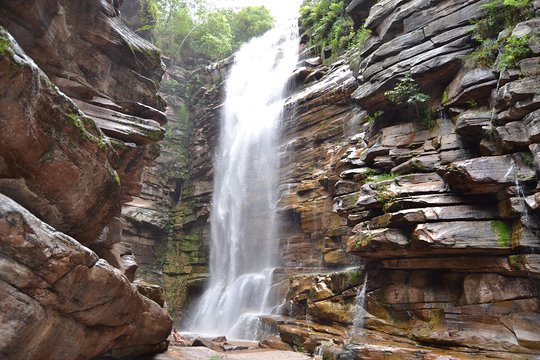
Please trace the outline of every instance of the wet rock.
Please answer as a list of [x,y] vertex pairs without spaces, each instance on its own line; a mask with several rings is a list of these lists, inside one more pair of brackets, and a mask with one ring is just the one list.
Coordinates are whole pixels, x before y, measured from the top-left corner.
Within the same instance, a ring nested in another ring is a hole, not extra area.
[[533,234],[526,231],[518,225],[514,226],[507,222],[496,220],[490,221],[458,221],[450,223],[439,223],[421,224],[416,227],[413,233],[414,239],[414,243],[421,247],[463,249],[475,250],[484,249],[511,249],[512,247],[527,246],[536,246]]
[[509,82],[500,88],[494,99],[495,99],[497,108],[501,111],[498,117],[498,122],[503,123],[509,119],[517,120],[525,115],[529,112],[540,108],[540,98],[538,95],[540,91],[538,76],[530,76],[518,80]]
[[511,122],[503,126],[496,128],[496,135],[502,154],[517,152],[527,150],[530,143],[528,139],[528,133],[524,123],[522,122]]
[[[60,87],[68,96],[83,100],[97,96],[106,97],[113,101],[117,100],[138,102],[163,111],[165,103],[156,95],[163,71],[159,51],[155,47],[129,30],[118,16],[117,9],[109,2],[93,0],[84,3],[76,2],[63,3],[55,0],[39,1],[32,0],[24,3],[6,2],[0,5],[0,23],[17,39],[21,46],[38,65],[56,84],[58,79],[66,79],[76,82],[84,91],[75,91],[75,88]],[[88,14],[83,18],[78,14]]]
[[369,252],[366,255],[370,256],[385,257],[385,249],[397,249],[409,246],[409,239],[400,230],[391,228],[359,231],[356,235],[350,237],[347,243],[347,251],[352,252]]
[[477,111],[467,111],[460,114],[457,119],[456,124],[456,133],[461,136],[474,139],[480,137],[484,132],[484,127],[490,127],[493,115],[491,111],[485,111],[481,112]]
[[475,193],[479,194],[484,193],[495,192],[506,186],[513,184],[518,179],[521,181],[528,181],[534,179],[535,175],[534,170],[524,162],[523,157],[519,154],[510,155],[477,158],[453,163],[448,166],[441,172],[445,182],[449,184],[452,189],[469,193]]
[[540,143],[540,109],[530,113],[523,119],[523,123],[525,128],[528,135],[528,140],[533,143]]
[[475,304],[490,303],[522,298],[529,298],[537,296],[540,290],[537,284],[529,279],[517,278],[510,278],[495,274],[471,274],[464,279],[463,286],[463,301],[468,304]]
[[447,106],[451,106],[459,104],[461,105],[465,104],[470,100],[478,101],[478,99],[488,98],[491,93],[491,89],[496,85],[497,81],[496,77],[490,69],[476,68],[471,69],[461,69],[449,85],[445,93],[445,99],[443,99],[443,105]]
[[162,307],[165,305],[164,294],[163,288],[157,285],[145,283],[141,281],[137,281],[134,285],[136,286],[139,293],[148,298],[152,300]]
[[291,346],[287,343],[281,340],[282,339],[278,336],[272,336],[274,337],[269,337],[261,341],[261,347],[265,348],[269,348],[279,350],[289,351],[292,350]]
[[385,218],[389,226],[410,226],[411,224],[428,222],[462,220],[475,220],[492,219],[497,217],[498,213],[497,209],[489,208],[487,209],[481,206],[461,205],[456,206],[449,206],[422,208],[402,210],[387,214],[386,218]]
[[196,347],[205,347],[218,352],[222,352],[224,350],[222,346],[216,343],[215,341],[199,337],[198,337],[193,340],[193,341],[191,346]]

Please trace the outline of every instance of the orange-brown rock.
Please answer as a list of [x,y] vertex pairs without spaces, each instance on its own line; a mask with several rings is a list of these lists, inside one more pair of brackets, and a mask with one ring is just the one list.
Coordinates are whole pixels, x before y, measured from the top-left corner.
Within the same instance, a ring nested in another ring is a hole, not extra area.
[[14,199],[48,223],[85,244],[91,244],[120,209],[120,185],[116,173],[108,161],[108,154],[112,152],[110,142],[96,126],[93,120],[85,116],[70,99],[65,96],[21,49],[15,41],[5,30],[0,29],[0,41],[7,47],[0,56],[0,81],[3,85],[0,91],[0,107],[6,110],[0,114],[2,133],[0,140],[0,190]]
[[0,305],[0,355],[10,359],[77,359],[90,358],[109,352],[115,356],[124,356],[162,350],[166,347],[164,340],[171,330],[172,322],[164,309],[154,302],[138,294],[137,290],[120,272],[69,236],[61,233],[38,219],[8,197],[0,194],[0,269],[0,290],[2,301]]

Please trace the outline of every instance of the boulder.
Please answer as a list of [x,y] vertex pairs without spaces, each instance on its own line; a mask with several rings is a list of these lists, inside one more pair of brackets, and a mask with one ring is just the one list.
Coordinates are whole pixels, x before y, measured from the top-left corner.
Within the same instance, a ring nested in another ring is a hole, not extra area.
[[71,359],[92,358],[105,353],[115,356],[132,356],[138,354],[163,350],[166,339],[171,331],[172,321],[164,310],[156,303],[142,296],[120,271],[98,258],[96,254],[73,239],[42,222],[8,197],[0,194],[0,236],[3,240],[0,244],[0,292],[3,300],[0,306],[0,353],[10,359]]

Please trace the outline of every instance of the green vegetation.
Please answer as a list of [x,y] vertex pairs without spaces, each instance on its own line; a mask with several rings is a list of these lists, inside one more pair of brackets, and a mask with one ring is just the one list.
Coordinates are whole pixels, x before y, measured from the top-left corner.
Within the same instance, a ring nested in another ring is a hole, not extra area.
[[511,227],[504,222],[499,220],[492,220],[491,223],[491,228],[493,232],[497,237],[498,245],[503,248],[507,248],[511,247],[511,243],[512,231]]
[[[494,66],[500,51],[502,57],[497,65],[497,70],[506,70],[504,69],[515,67],[520,60],[530,55],[530,51],[526,45],[532,39],[527,36],[520,38],[513,36],[509,36],[512,29],[516,24],[529,18],[532,14],[531,7],[531,0],[491,0],[482,6],[485,11],[485,16],[472,22],[475,26],[474,37],[478,44],[477,49],[470,54],[466,60],[466,65],[470,67],[478,66],[479,67],[490,68]],[[506,30],[506,34],[502,31]]]
[[367,122],[371,124],[375,123],[376,120],[381,117],[384,113],[384,111],[381,111],[379,110],[368,116],[367,121]]
[[514,36],[510,36],[507,38],[501,54],[501,60],[497,65],[500,70],[517,67],[519,61],[528,57],[532,54],[532,50],[526,46],[532,38],[526,35],[520,38]]
[[392,173],[384,173],[380,174],[376,174],[370,175],[366,178],[366,182],[379,182],[391,180],[393,180],[399,175]]
[[474,108],[478,108],[478,103],[475,99],[471,99],[466,102],[469,108],[474,109]]
[[384,94],[389,100],[391,102],[398,105],[407,104],[409,108],[413,108],[418,119],[423,121],[426,128],[431,129],[435,124],[431,117],[429,109],[427,105],[430,98],[427,94],[421,92],[419,85],[408,75],[399,81],[393,89],[386,92]]
[[54,148],[50,147],[42,156],[41,155],[40,162],[46,162],[54,159]]
[[390,191],[388,185],[384,184],[379,186],[376,189],[375,199],[379,202],[385,204],[388,202],[393,202],[391,201],[395,200],[396,195],[394,192]]
[[478,20],[472,22],[476,25],[475,36],[478,39],[496,39],[501,31],[514,27],[519,22],[527,19],[528,15],[528,9],[533,1],[529,0],[491,0],[482,6],[486,13],[485,16]]
[[468,55],[465,61],[465,65],[468,67],[472,67],[491,68],[495,62],[497,57],[499,47],[497,41],[490,39],[487,39],[479,41],[479,46],[472,52]]
[[150,10],[155,19],[153,37],[154,43],[175,61],[183,61],[187,58],[199,57],[211,61],[219,60],[228,57],[244,43],[253,37],[260,36],[273,26],[274,20],[267,9],[261,6],[246,7],[237,12],[227,9],[215,9],[207,5],[205,1],[185,0],[150,0]]
[[[323,55],[323,60],[327,63],[334,61],[337,57],[350,47],[362,48],[365,42],[372,32],[363,26],[356,31],[353,26],[352,20],[348,15],[345,10],[351,0],[311,0],[304,3],[300,10],[300,23],[310,37],[310,45],[316,46]],[[331,47],[331,56],[324,58],[324,48]]]
[[178,94],[182,89],[182,87],[180,83],[174,79],[166,79],[168,80],[163,80],[161,83],[161,90],[166,93],[171,95]]
[[0,38],[0,55],[4,56],[8,54],[9,52],[10,46],[10,42],[7,38],[1,37]]
[[115,181],[118,186],[121,186],[121,180],[119,174],[117,172],[113,170],[114,172]]
[[527,152],[529,153],[520,153],[520,156],[524,164],[528,166],[533,167],[534,165],[534,159],[531,153]]
[[359,284],[362,278],[362,272],[360,271],[352,271],[350,275],[351,282],[354,284]]

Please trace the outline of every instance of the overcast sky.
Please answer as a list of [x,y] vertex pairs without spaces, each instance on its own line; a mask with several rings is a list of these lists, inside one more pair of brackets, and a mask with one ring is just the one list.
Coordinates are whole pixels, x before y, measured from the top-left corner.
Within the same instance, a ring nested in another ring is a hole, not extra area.
[[270,0],[213,0],[214,4],[219,7],[241,7],[257,5],[267,5],[272,3],[272,1]]
[[273,12],[278,13],[280,8],[287,6],[296,6],[295,3],[298,0],[213,0],[214,4],[219,7],[242,7],[259,5],[263,5]]

